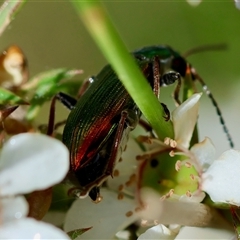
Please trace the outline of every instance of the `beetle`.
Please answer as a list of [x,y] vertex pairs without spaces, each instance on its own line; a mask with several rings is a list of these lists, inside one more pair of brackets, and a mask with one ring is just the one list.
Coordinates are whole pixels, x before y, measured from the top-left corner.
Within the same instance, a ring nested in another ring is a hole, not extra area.
[[[76,187],[71,190],[81,198],[89,195],[92,200],[96,202],[102,201],[99,188],[102,184],[109,176],[113,176],[113,172],[115,165],[120,158],[121,154],[125,147],[129,134],[137,125],[141,116],[141,112],[118,78],[118,77],[109,64],[107,65],[94,77],[89,78],[87,82],[83,86],[81,91],[81,96],[78,101],[63,93],[57,94],[52,101],[49,120],[49,134],[53,132],[54,112],[56,98],[71,110],[64,127],[62,141],[68,148],[70,152],[70,170],[67,177]],[[198,80],[203,85],[203,89],[207,92],[217,110],[220,119],[231,145],[233,144],[218,106],[212,95],[201,78],[196,72],[180,54],[168,46],[162,45],[145,47],[135,51],[133,54],[146,79],[151,86],[155,95],[159,98],[160,88],[178,82],[174,92],[174,97],[177,103],[181,103],[178,97],[181,84],[181,79],[185,77],[187,69],[190,66],[191,73],[193,81]],[[168,121],[170,117],[166,105],[162,104],[166,115],[164,120]]]

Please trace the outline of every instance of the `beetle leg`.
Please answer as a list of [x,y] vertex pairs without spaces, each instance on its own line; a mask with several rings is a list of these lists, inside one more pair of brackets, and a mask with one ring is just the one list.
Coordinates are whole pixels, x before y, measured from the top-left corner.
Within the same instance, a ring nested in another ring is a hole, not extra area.
[[68,95],[64,93],[60,92],[61,93],[56,94],[53,98],[51,102],[49,118],[48,125],[47,135],[52,136],[54,130],[55,116],[55,110],[56,100],[58,100],[70,110],[72,110],[76,104],[77,102],[77,100]]
[[80,88],[78,92],[77,97],[80,98],[91,84],[92,83],[94,82],[96,77],[95,76],[91,76],[91,77],[85,80]]
[[[51,136],[52,135],[55,128],[54,126],[55,118],[55,110],[56,100],[58,100],[65,106],[70,110],[72,110],[75,106],[77,102],[78,101],[74,98],[62,92],[60,92],[54,96],[51,103],[50,110],[48,125],[48,128],[47,135]],[[85,80],[80,89],[78,93],[78,98],[80,98],[87,89],[91,83],[95,81],[95,77],[93,76]]]
[[100,202],[102,199],[101,195],[100,194],[100,188],[96,186],[94,187],[90,190],[88,194],[91,199],[96,203]]
[[153,59],[153,64],[152,68],[153,74],[153,91],[156,97],[159,99],[160,95],[160,80],[161,76],[160,71],[160,63],[158,55],[157,57],[156,55]]
[[[113,177],[112,173],[113,173],[114,165],[116,158],[117,160],[117,155],[122,152],[125,146],[122,146],[126,144],[124,144],[124,140],[127,141],[125,140],[127,139],[123,139],[125,134],[126,138],[127,137],[130,131],[134,129],[139,120],[137,115],[136,112],[127,110],[125,110],[121,112],[121,117],[116,130],[116,134],[114,138],[114,142],[109,159],[109,163],[107,167],[106,172],[107,174],[112,176]],[[119,148],[122,147],[122,149]]]
[[177,80],[178,82],[173,94],[174,98],[174,99],[179,106],[181,103],[181,101],[179,99],[179,94],[181,86],[181,78],[179,73],[178,75],[178,79]]
[[56,95],[55,96],[57,100],[58,100],[66,107],[70,110],[72,110],[75,106],[77,102],[77,100],[69,95],[62,92],[60,92]]
[[170,113],[169,109],[168,109],[166,104],[162,103],[161,104],[164,110],[165,114],[165,115],[164,117],[165,121],[169,121],[170,119]]

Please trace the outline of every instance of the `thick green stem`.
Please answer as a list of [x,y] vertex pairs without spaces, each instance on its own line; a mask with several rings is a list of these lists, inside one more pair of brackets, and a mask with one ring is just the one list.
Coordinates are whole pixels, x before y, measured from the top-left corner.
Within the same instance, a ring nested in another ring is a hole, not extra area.
[[97,1],[92,2],[84,1],[72,1],[79,15],[99,47],[123,83],[125,87],[132,97],[144,115],[156,132],[159,138],[163,139],[166,137],[173,137],[173,131],[171,121],[166,122],[163,117],[165,114],[159,102],[152,92],[152,90],[135,62],[134,58],[130,55],[122,41],[101,4]]

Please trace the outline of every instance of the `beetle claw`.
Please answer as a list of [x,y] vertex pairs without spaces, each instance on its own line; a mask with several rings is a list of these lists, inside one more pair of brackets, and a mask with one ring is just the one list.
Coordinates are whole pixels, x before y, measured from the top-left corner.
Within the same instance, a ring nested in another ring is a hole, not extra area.
[[88,194],[91,199],[96,203],[99,203],[102,199],[102,197],[100,195],[100,188],[96,186],[94,187],[90,190],[89,194]]

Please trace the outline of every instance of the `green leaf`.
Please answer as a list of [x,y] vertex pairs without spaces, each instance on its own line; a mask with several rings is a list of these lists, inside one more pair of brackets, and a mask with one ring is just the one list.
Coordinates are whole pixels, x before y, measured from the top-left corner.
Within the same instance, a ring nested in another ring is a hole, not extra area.
[[53,196],[52,203],[50,207],[50,211],[66,212],[71,206],[72,204],[76,199],[72,197],[69,197],[68,193],[69,187],[68,188],[66,184],[59,184],[53,187]]
[[[69,94],[74,93],[79,89],[81,82],[70,82],[68,81],[77,75],[81,74],[83,72],[80,70],[71,70],[62,68],[60,69],[56,69],[45,72],[40,74],[35,77],[28,83],[24,85],[22,89],[26,91],[26,90],[35,89],[33,98],[31,100],[31,105],[27,113],[26,118],[29,122],[34,119],[38,113],[42,105],[47,101],[48,101],[56,94],[60,91],[64,91],[64,92]],[[63,80],[67,80],[68,82],[63,82]]]
[[3,33],[6,28],[10,23],[18,11],[26,1],[27,0],[17,0],[13,1],[9,0],[8,1],[4,1],[4,2],[0,8],[0,35]]
[[81,235],[85,232],[91,229],[93,227],[89,227],[89,228],[76,229],[68,232],[69,233],[67,233],[69,237],[73,240],[77,238],[77,237]]
[[3,88],[0,88],[0,105],[27,105],[28,103],[20,97],[12,92],[9,91]]

